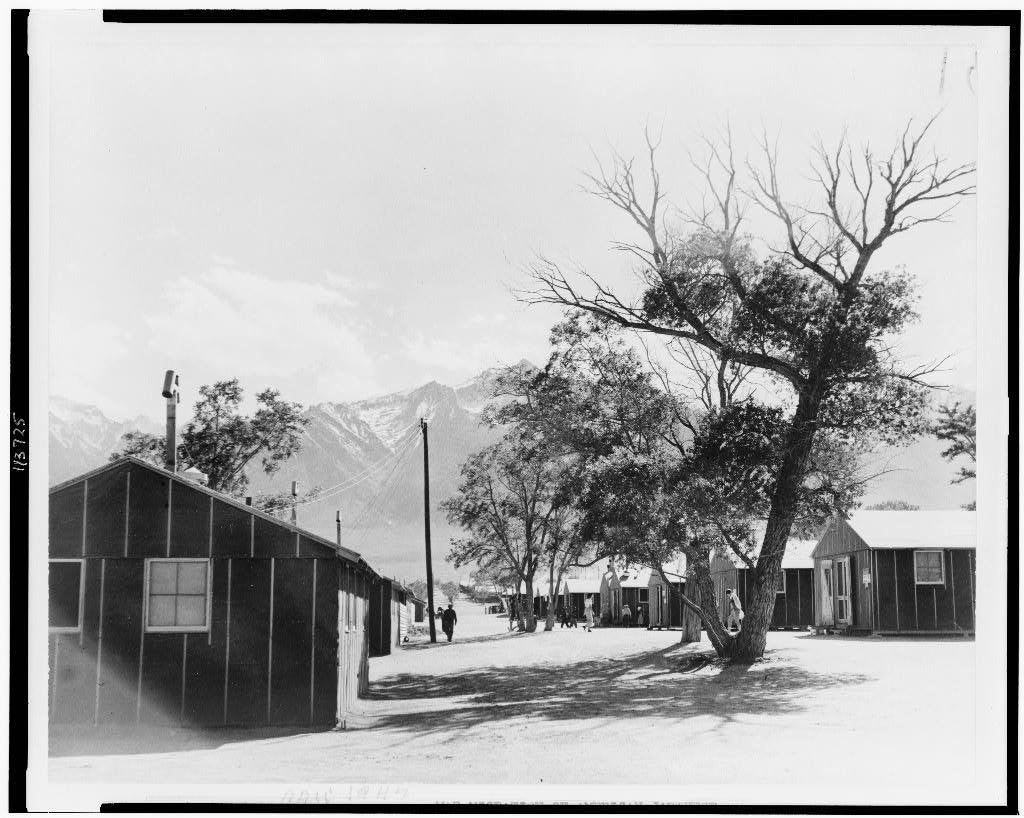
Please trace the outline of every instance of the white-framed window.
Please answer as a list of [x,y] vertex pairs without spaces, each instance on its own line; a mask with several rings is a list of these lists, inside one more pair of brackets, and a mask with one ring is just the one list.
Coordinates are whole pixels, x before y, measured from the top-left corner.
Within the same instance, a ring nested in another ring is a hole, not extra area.
[[145,578],[146,592],[145,631],[150,632],[205,632],[209,629],[211,594],[211,561],[207,559],[177,558],[153,558],[146,560]]
[[776,594],[786,594],[786,575],[785,570],[780,568],[779,572],[776,579]]
[[945,585],[943,552],[939,550],[914,550],[914,571],[916,584]]
[[83,581],[84,559],[50,559],[49,563],[48,578],[49,614],[49,632],[54,633],[77,633],[81,631],[84,600],[84,585]]

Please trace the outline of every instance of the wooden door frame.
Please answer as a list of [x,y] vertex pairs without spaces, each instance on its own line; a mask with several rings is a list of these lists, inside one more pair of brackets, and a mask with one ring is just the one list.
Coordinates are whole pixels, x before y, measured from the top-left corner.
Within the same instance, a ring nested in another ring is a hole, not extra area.
[[834,603],[841,599],[845,600],[845,608],[847,615],[845,620],[840,619],[838,613],[838,606],[834,604],[833,609],[836,625],[852,626],[854,620],[852,606],[852,597],[850,559],[850,555],[836,557],[833,562],[837,570],[842,570],[846,589],[845,595],[840,596],[837,591],[839,583],[834,579],[833,586],[835,590],[834,594],[835,598]]
[[830,578],[828,590],[830,621],[826,621],[824,614],[823,603],[825,598],[822,594],[818,594],[817,603],[820,609],[821,619],[821,626],[834,627],[836,623],[835,606],[834,559],[830,558],[828,559],[820,559],[818,565],[819,581],[822,585],[822,590],[824,590],[824,582],[825,570],[828,569]]

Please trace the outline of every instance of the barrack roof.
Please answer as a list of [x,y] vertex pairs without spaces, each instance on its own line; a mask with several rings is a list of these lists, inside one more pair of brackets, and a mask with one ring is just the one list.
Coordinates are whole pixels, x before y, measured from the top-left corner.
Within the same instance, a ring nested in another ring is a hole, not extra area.
[[963,510],[917,510],[913,511],[891,510],[858,510],[851,514],[846,523],[872,548],[975,548],[977,543],[977,531],[976,512]]
[[205,494],[254,516],[327,546],[334,550],[339,557],[364,566],[375,574],[378,573],[362,559],[359,553],[346,548],[326,538],[289,523],[237,500],[225,494],[208,488],[184,477],[180,473],[170,472],[134,456],[128,455],[53,486],[49,490],[50,495],[76,484],[129,463],[148,470],[195,491]]

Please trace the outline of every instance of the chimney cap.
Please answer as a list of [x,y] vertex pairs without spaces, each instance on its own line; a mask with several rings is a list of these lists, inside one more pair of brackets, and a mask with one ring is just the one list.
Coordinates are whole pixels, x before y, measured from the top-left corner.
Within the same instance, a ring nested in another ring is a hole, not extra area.
[[162,395],[165,398],[170,398],[177,392],[178,382],[178,378],[173,369],[165,371],[165,378],[163,386]]

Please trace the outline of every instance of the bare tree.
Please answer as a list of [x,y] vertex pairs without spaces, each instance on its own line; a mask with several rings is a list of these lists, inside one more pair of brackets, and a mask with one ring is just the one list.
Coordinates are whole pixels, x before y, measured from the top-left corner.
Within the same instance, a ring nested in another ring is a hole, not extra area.
[[[641,194],[632,162],[616,155],[611,166],[590,177],[596,194],[626,214],[643,234],[643,244],[620,245],[640,260],[641,295],[623,299],[589,272],[571,277],[550,260],[541,259],[531,269],[536,286],[526,299],[577,308],[623,327],[668,340],[692,342],[722,361],[765,373],[795,400],[771,493],[771,507],[754,574],[754,587],[743,629],[731,651],[737,658],[754,659],[763,653],[777,576],[796,514],[816,435],[825,430],[849,437],[873,433],[890,442],[919,432],[923,422],[925,378],[938,367],[903,368],[886,341],[916,317],[911,307],[912,281],[905,274],[871,270],[872,258],[888,240],[915,227],[944,221],[959,200],[973,194],[973,164],[950,165],[936,154],[926,158],[922,145],[934,118],[914,133],[910,122],[890,153],[879,159],[868,148],[854,154],[843,137],[833,152],[819,145],[811,168],[818,187],[818,203],[799,207],[783,193],[777,148],[762,139],[760,163],[745,164],[747,187],[742,187],[729,131],[718,141],[705,140],[705,158],[695,164],[704,179],[707,196],[673,231],[661,217],[665,197],[655,159],[657,143],[646,139],[650,195]],[[749,236],[740,231],[749,205],[762,207],[781,227],[784,244],[762,259]]]

